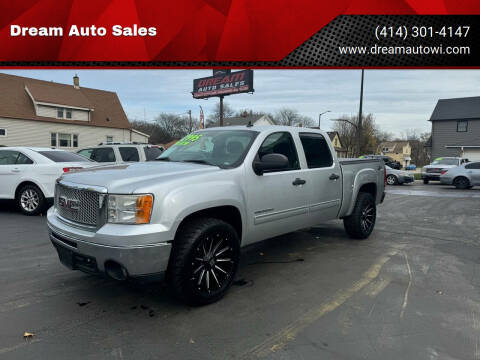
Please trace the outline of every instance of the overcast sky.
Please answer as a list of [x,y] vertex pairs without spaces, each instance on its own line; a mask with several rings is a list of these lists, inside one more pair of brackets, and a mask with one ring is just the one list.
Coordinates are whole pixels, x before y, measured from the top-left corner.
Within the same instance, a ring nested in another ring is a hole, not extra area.
[[[402,136],[405,130],[430,131],[430,124],[428,120],[438,99],[480,95],[480,70],[365,70],[364,102],[363,109],[364,113],[373,113],[377,122],[382,130]],[[183,113],[190,109],[197,118],[199,114],[199,105],[202,105],[207,118],[218,98],[203,100],[193,99],[191,94],[194,78],[211,76],[212,70],[68,70],[0,70],[0,72],[70,84],[75,73],[79,74],[81,86],[116,91],[129,119],[141,119],[152,120],[159,112]],[[265,111],[272,112],[283,107],[295,108],[302,114],[318,120],[318,113],[328,110],[332,111],[322,116],[322,129],[329,130],[332,124],[331,120],[345,114],[358,114],[360,81],[360,70],[254,70],[254,95],[242,94],[225,97],[225,101],[235,109],[251,108],[256,111]]]

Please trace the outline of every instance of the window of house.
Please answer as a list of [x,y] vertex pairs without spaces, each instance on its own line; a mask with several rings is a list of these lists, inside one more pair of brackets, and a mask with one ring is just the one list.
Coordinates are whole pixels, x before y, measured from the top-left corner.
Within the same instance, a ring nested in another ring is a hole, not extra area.
[[6,137],[7,135],[7,129],[3,128],[0,128],[0,137]]
[[59,141],[59,146],[62,147],[71,147],[72,143],[71,138],[71,134],[59,133],[58,136]]
[[457,121],[457,132],[467,132],[468,130],[468,121]]
[[119,150],[121,156],[123,161],[130,162],[135,162],[139,161],[139,155],[136,147],[120,147]]
[[68,119],[72,119],[72,109],[66,109],[66,118]]
[[307,162],[308,168],[316,168],[329,167],[333,164],[333,160],[331,152],[325,139],[321,134],[301,133],[300,136],[301,142],[303,147]]
[[55,133],[51,133],[51,145],[52,147],[56,147],[57,145],[57,134]]
[[266,154],[275,153],[281,154],[287,157],[289,164],[289,169],[282,169],[281,171],[291,170],[295,170],[300,168],[297,154],[294,142],[292,137],[290,133],[286,132],[278,132],[270,135],[265,139],[260,148],[257,155],[261,158]]
[[113,142],[113,136],[106,136],[106,142],[109,143]]
[[78,147],[78,136],[77,134],[73,134],[72,136],[73,140],[73,147]]
[[64,118],[64,109],[62,108],[57,108],[57,118]]

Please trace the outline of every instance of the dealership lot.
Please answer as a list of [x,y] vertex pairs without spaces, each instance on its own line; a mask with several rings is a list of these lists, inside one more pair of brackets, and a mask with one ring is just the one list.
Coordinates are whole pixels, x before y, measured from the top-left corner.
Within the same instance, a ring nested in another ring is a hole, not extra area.
[[[341,222],[336,221],[269,240],[249,249],[238,274],[236,284],[224,299],[210,306],[195,308],[186,307],[170,299],[163,285],[121,283],[70,271],[60,264],[55,251],[48,239],[44,217],[26,217],[11,209],[9,201],[0,204],[0,359],[64,359],[113,359],[184,358],[207,359],[293,359],[366,358],[370,359],[403,358],[415,359],[436,358],[479,359],[480,353],[480,188],[464,191],[435,184],[425,186],[417,181],[412,185],[389,187],[385,203],[379,206],[377,225],[371,237],[363,242],[346,238]],[[31,339],[23,339],[24,332],[35,333]]]

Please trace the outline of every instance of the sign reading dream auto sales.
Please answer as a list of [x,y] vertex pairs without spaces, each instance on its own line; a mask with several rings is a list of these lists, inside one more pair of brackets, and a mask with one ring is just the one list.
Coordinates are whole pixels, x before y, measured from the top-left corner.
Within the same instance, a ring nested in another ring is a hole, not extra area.
[[235,72],[223,74],[218,74],[214,76],[197,79],[194,79],[193,84],[193,90],[192,94],[194,98],[205,98],[217,96],[223,96],[240,93],[253,92],[253,70],[244,70]]

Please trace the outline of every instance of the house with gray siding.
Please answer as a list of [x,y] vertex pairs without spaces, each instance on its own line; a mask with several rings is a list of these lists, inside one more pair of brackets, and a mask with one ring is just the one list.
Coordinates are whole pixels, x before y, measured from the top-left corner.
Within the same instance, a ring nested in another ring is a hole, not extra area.
[[480,96],[478,97],[473,97],[442,99],[438,101],[429,121],[431,121],[432,125],[431,148],[432,158],[451,156],[458,156],[467,158],[472,161],[475,160],[480,160]]

